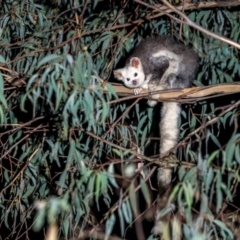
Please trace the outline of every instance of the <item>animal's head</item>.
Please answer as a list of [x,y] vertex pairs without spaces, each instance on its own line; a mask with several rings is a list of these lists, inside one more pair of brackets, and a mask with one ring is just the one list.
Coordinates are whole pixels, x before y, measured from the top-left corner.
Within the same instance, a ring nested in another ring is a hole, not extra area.
[[141,86],[145,79],[145,75],[143,69],[142,64],[139,58],[135,57],[134,57],[130,59],[130,63],[129,66],[126,67],[121,69],[114,70],[114,77],[119,80],[122,81],[123,81],[124,85],[129,88],[137,88]]

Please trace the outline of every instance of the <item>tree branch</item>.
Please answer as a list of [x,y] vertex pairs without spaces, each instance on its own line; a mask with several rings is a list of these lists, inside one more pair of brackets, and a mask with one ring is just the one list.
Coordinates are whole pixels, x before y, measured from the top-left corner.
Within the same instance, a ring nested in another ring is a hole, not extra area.
[[[181,12],[184,8],[185,12],[187,10],[197,10],[213,8],[220,7],[235,7],[240,5],[240,0],[230,0],[226,1],[216,1],[206,2],[202,1],[197,4],[193,3],[184,3],[184,7],[183,5],[179,6],[174,7]],[[162,12],[155,15],[153,16],[155,17],[164,15],[165,12],[170,13],[174,11],[168,7],[163,5],[158,4],[155,6],[159,9],[158,10],[154,10],[153,13],[158,12],[159,12],[160,9]]]
[[[227,38],[214,33],[198,25],[192,21],[182,12],[172,5],[166,0],[162,0],[163,3],[170,9],[174,12],[181,16],[185,24],[186,24],[202,32],[207,35],[219,40],[227,43],[232,46],[237,48],[240,49],[240,45],[237,43]],[[160,12],[163,12],[158,7],[148,4],[140,0],[133,0],[136,2],[150,8]],[[178,22],[182,23],[182,19],[178,19],[167,12],[166,11],[163,13]]]
[[[186,102],[187,99],[188,103],[190,101],[197,101],[208,98],[213,98],[225,95],[228,95],[240,92],[240,82],[237,82],[233,83],[225,83],[213,85],[198,87],[194,87],[183,89],[175,89],[177,90],[172,89],[168,90],[152,92],[143,89],[141,94],[137,95],[134,95],[133,89],[131,89],[127,88],[122,85],[112,84],[112,85],[116,92],[119,96],[127,96],[127,97],[120,99],[123,100],[137,98],[148,98],[155,93],[160,93],[160,96],[158,100],[159,102],[168,101]],[[104,91],[107,91],[107,87],[103,85]]]

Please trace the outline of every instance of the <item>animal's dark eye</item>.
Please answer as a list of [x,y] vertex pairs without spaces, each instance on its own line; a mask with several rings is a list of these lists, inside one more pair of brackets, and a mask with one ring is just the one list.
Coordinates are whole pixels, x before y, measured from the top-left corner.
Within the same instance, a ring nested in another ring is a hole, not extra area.
[[127,81],[130,81],[130,78],[127,78]]
[[136,73],[134,73],[134,77],[137,77],[139,75]]

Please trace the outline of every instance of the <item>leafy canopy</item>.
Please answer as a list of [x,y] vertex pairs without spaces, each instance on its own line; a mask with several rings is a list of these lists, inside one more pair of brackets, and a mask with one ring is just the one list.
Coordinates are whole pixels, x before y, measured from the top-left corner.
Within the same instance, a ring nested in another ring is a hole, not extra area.
[[[112,70],[117,67],[122,67],[126,58],[140,41],[154,34],[171,35],[192,46],[200,56],[201,68],[194,84],[198,86],[232,82],[238,79],[240,72],[238,50],[185,24],[181,24],[173,18],[181,18],[172,12],[168,17],[136,1],[87,1],[83,0],[33,1],[2,0],[0,11],[0,108],[1,138],[1,187],[0,196],[1,226],[9,230],[8,236],[15,239],[28,239],[32,230],[38,231],[50,224],[56,223],[59,230],[58,234],[66,237],[77,236],[82,232],[86,238],[99,228],[106,238],[114,233],[127,238],[134,233],[132,225],[147,208],[151,214],[146,214],[140,219],[147,238],[152,239],[150,230],[153,226],[154,214],[150,207],[157,193],[153,187],[157,188],[154,164],[157,160],[159,139],[158,128],[160,107],[153,109],[147,107],[145,100],[119,98],[110,82],[113,81]],[[181,132],[177,158],[181,165],[175,164],[176,180],[170,198],[175,201],[177,211],[183,219],[178,221],[184,239],[209,239],[213,238],[232,239],[238,234],[236,227],[239,223],[234,212],[238,210],[237,193],[239,178],[240,151],[239,145],[238,94],[229,96],[202,100],[182,107],[180,126]],[[188,1],[184,1],[186,5],[185,15],[195,23],[213,32],[239,42],[240,29],[238,8],[193,8],[188,11]],[[145,160],[143,170],[135,171],[140,158]],[[144,1],[154,7],[159,1]],[[151,223],[150,227],[144,227],[146,221]]]

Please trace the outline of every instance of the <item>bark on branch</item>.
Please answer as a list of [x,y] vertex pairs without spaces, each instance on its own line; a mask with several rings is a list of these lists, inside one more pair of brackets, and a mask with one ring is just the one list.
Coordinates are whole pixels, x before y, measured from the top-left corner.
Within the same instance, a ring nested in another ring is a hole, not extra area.
[[[224,95],[228,95],[236,93],[240,93],[240,82],[237,82],[233,83],[226,83],[214,85],[198,87],[194,87],[178,90],[172,90],[174,89],[161,91],[154,92],[150,92],[147,90],[142,90],[142,93],[136,96],[134,94],[132,89],[127,88],[122,85],[112,84],[112,85],[116,92],[119,96],[127,96],[126,100],[127,99],[138,98],[150,98],[150,95],[153,95],[153,93],[160,93],[160,96],[158,100],[159,102],[168,101],[177,101],[182,102],[197,101],[208,98],[213,98]],[[107,87],[102,86],[104,87],[104,91],[107,91]]]

